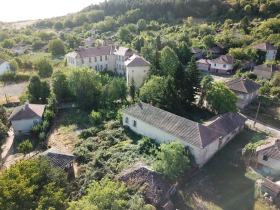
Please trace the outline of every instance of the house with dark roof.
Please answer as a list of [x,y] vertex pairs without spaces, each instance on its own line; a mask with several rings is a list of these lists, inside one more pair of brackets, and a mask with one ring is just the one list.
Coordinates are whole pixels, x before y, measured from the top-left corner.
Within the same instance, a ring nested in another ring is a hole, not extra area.
[[[81,67],[84,65],[88,66],[91,69],[98,71],[103,71],[107,70],[123,75],[127,76],[127,72],[130,72],[130,76],[133,70],[137,75],[137,79],[135,74],[134,80],[137,80],[138,85],[142,84],[144,78],[147,74],[149,70],[150,63],[143,58],[139,56],[137,56],[137,52],[125,47],[112,45],[110,46],[104,46],[85,48],[81,48],[74,50],[76,51],[71,52],[66,55],[67,63],[70,66]],[[126,79],[128,84],[129,84],[131,80]],[[141,75],[144,71],[145,69],[145,74]],[[135,72],[139,70],[141,72]],[[135,68],[133,67],[138,67],[140,68]]]
[[232,57],[228,55],[223,55],[219,57],[210,61],[210,71],[217,73],[225,74],[229,74],[233,72],[232,71],[234,66],[235,59]]
[[263,65],[258,65],[254,67],[254,73],[257,77],[258,78],[265,80],[270,80],[273,76],[276,71],[280,71],[280,66],[273,64],[261,64]]
[[0,75],[1,75],[6,71],[10,70],[10,66],[9,62],[6,61],[0,58]]
[[27,102],[23,105],[15,108],[8,120],[12,121],[11,122],[11,126],[14,132],[14,134],[25,134],[30,132],[30,130],[33,126],[42,122],[42,119],[45,108],[45,105],[37,104],[30,104]]
[[196,61],[197,66],[199,70],[204,71],[210,71],[210,65],[211,67],[210,60],[206,59],[198,59],[200,60]]
[[150,63],[142,57],[136,54],[135,54],[132,56],[124,62],[124,63],[126,67],[126,79],[128,87],[131,83],[133,78],[135,85],[138,88],[142,86],[143,80],[147,75],[149,71],[150,65]]
[[237,107],[243,109],[253,101],[255,100],[258,95],[258,91],[260,87],[260,85],[251,80],[241,77],[242,78],[237,78],[227,82],[224,84],[238,96]]
[[218,151],[238,133],[244,126],[246,119],[235,113],[229,113],[218,117],[210,122],[206,125],[201,124],[179,116],[145,103],[139,102],[139,103],[131,106],[131,107],[123,109],[123,125],[130,127],[131,130],[140,135],[146,136],[153,139],[160,144],[166,142],[178,141],[183,145],[189,148],[190,152],[194,155],[197,164],[201,167]]
[[267,167],[267,171],[270,168],[274,170],[276,170],[280,172],[280,139],[277,139],[271,138],[268,142],[267,144],[261,145],[257,147],[256,152],[257,157],[258,167]]
[[270,196],[274,199],[278,197],[279,197],[280,191],[280,186],[276,183],[266,178],[265,178],[261,180],[261,190],[263,193],[267,193],[266,197]]
[[262,42],[264,43],[257,44],[250,47],[261,51],[262,51],[266,53],[265,59],[266,61],[273,60],[276,58],[277,50],[277,48],[275,46],[271,45],[266,42]]
[[203,50],[199,48],[194,47],[190,49],[191,52],[193,57],[196,59],[199,59],[203,57]]
[[145,196],[149,201],[151,203],[155,206],[163,209],[170,210],[175,210],[174,206],[170,199],[170,196],[176,192],[176,188],[167,180],[160,174],[154,171],[150,168],[145,166],[141,166],[132,170],[132,171],[121,176],[122,177],[118,180],[125,182],[127,186],[132,186],[140,188],[140,187],[144,187],[144,192]]

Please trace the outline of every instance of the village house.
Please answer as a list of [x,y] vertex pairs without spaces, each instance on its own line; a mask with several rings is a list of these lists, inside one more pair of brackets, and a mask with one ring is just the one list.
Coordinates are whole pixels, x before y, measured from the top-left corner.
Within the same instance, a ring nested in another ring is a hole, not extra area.
[[154,171],[150,168],[147,166],[141,166],[139,167],[134,168],[136,169],[131,169],[131,171],[122,175],[119,181],[122,181],[126,183],[126,185],[131,186],[137,187],[139,188],[145,186],[144,193],[145,193],[145,197],[154,205],[163,209],[170,210],[175,210],[175,209],[172,202],[171,203],[170,196],[172,195],[176,192],[176,188],[167,180],[160,174]]
[[206,59],[198,59],[200,60],[196,61],[198,69],[204,71],[210,71],[210,65],[211,67],[210,60]]
[[254,73],[257,77],[258,78],[265,80],[270,80],[273,76],[276,71],[280,71],[280,66],[272,64],[261,64],[263,65],[258,65],[254,67]]
[[201,124],[176,115],[153,106],[145,103],[139,102],[139,103],[123,110],[123,125],[128,127],[136,133],[153,139],[160,144],[166,142],[178,141],[183,145],[189,148],[190,152],[194,155],[197,165],[201,167],[218,151],[238,133],[242,130],[246,119],[235,113],[228,113],[217,117],[206,125]]
[[208,57],[211,57],[213,59],[218,58],[221,54],[221,49],[219,47],[215,46],[213,47],[212,47],[207,51]]
[[33,126],[42,122],[42,119],[45,108],[45,105],[37,104],[30,104],[27,102],[23,105],[15,108],[11,115],[9,118],[11,122],[11,126],[13,130],[15,135],[20,134],[25,134],[30,132],[30,130]]
[[261,51],[262,51],[266,53],[265,58],[266,61],[273,60],[276,58],[277,50],[277,48],[272,45],[269,44],[265,42],[261,43],[256,45],[254,45],[250,47]]
[[6,71],[10,70],[10,66],[9,62],[6,61],[0,58],[0,75],[1,75]]
[[[139,87],[148,73],[150,64],[143,58],[137,55],[137,53],[125,47],[111,46],[99,46],[101,47],[81,48],[69,53],[66,55],[67,63],[70,66],[81,67],[85,65],[92,69],[99,71],[103,71],[108,70],[122,75],[126,75],[128,85],[133,77],[138,86]],[[135,72],[139,70],[141,72]]]
[[275,139],[271,138],[268,143],[257,147],[256,151],[257,161],[257,168],[265,168],[266,171],[271,171],[271,173],[273,173],[277,171],[280,172],[280,139]]
[[192,50],[191,51],[192,55],[195,59],[199,59],[203,57],[203,50],[199,48],[194,47],[190,49]]
[[243,109],[258,97],[258,91],[260,87],[260,85],[251,80],[241,77],[242,78],[237,78],[232,80],[225,83],[226,86],[231,90],[238,96],[237,107]]
[[264,193],[265,198],[269,198],[272,202],[273,201],[272,199],[278,198],[279,200],[280,188],[279,184],[276,183],[266,178],[265,178],[261,180],[261,189],[262,193]]
[[127,60],[124,63],[126,67],[126,79],[128,87],[131,83],[133,78],[135,85],[138,88],[142,86],[143,80],[147,75],[147,71],[148,72],[150,67],[150,63],[140,56],[135,54],[132,56]]
[[223,55],[219,57],[210,61],[211,66],[210,67],[210,71],[212,72],[224,74],[228,74],[232,73],[232,72],[234,65],[235,59],[232,57],[228,55]]

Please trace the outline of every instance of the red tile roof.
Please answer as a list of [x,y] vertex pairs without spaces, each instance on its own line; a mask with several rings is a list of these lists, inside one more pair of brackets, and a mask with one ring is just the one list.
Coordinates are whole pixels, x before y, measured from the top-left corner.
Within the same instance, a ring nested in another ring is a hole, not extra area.
[[255,91],[259,89],[260,87],[260,85],[251,80],[247,79],[240,77],[242,78],[237,78],[230,81],[226,82],[225,83],[226,86],[233,91],[239,92],[242,93],[250,93]]
[[14,110],[9,118],[9,120],[13,121],[18,120],[32,119],[37,118],[41,118],[43,115],[45,109],[45,105],[37,104],[26,104],[18,107]]
[[265,42],[255,45],[251,46],[251,48],[253,48],[261,50],[266,50],[264,51],[269,50],[277,50],[277,48],[272,45],[269,44]]

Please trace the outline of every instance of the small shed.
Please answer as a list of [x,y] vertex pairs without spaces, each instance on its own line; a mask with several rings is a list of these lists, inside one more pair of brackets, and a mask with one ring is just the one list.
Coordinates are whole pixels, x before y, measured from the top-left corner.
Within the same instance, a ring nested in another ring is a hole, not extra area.
[[269,196],[272,196],[272,198],[277,198],[279,196],[280,192],[280,186],[274,182],[266,178],[261,181],[261,189],[263,193],[268,193]]

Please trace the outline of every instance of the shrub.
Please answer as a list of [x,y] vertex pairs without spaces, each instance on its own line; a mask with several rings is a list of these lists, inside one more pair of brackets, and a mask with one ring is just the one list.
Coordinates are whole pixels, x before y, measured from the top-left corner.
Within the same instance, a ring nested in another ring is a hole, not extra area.
[[46,136],[45,132],[41,132],[39,135],[39,140],[41,141],[45,141],[46,137]]
[[90,137],[96,136],[96,135],[100,130],[100,129],[96,127],[91,127],[93,128],[86,129],[81,131],[81,132],[78,136],[79,138],[86,139]]
[[44,114],[44,120],[49,121],[49,122],[53,120],[55,115],[53,111],[48,109],[47,109]]
[[49,131],[48,130],[50,126],[50,125],[49,121],[45,120],[44,119],[42,126],[42,131],[47,132],[45,131]]
[[140,154],[153,155],[155,155],[159,145],[153,140],[149,138],[145,137],[144,137],[138,142],[139,148],[139,150]]
[[271,90],[271,94],[276,97],[280,99],[280,86],[276,86],[278,87],[272,87]]
[[42,129],[42,126],[39,124],[37,124],[33,126],[30,130],[33,135],[38,136],[39,136],[40,133]]
[[96,124],[100,124],[102,121],[102,116],[100,112],[97,112],[93,110],[90,115],[90,119],[92,123],[96,125]]

